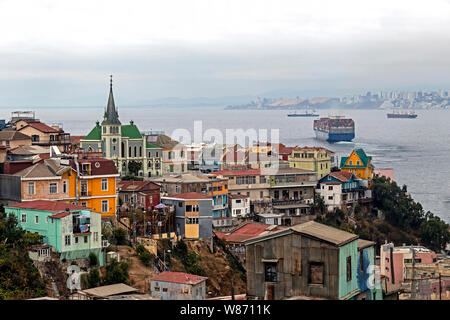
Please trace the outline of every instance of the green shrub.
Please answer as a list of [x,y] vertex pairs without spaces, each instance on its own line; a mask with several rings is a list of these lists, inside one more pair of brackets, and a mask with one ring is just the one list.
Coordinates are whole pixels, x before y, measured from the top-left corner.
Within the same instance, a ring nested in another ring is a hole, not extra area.
[[92,266],[97,266],[98,264],[98,258],[96,254],[92,252],[89,255],[89,264],[92,268]]

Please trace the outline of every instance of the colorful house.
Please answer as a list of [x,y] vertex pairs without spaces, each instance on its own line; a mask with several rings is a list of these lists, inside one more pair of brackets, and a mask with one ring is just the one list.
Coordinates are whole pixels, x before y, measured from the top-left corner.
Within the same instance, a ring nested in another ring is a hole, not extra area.
[[177,141],[172,139],[168,136],[163,134],[155,134],[151,133],[146,138],[148,144],[157,147],[161,150],[162,175],[177,173],[184,173],[188,171],[188,167],[187,166],[188,162],[187,160],[188,158],[186,150],[186,146],[182,144]]
[[152,297],[163,300],[204,300],[206,296],[206,280],[209,278],[186,273],[165,271],[149,280],[150,282]]
[[99,259],[100,266],[103,266],[101,223],[101,214],[93,212],[88,208],[58,201],[37,200],[6,206],[5,209],[6,214],[14,214],[18,221],[20,227],[28,232],[37,233],[43,236],[43,242],[53,247],[53,251],[60,254],[60,259],[72,260],[73,259],[88,258],[90,253],[96,254]]
[[376,270],[378,270],[375,265],[375,242],[362,239],[358,239],[358,250],[359,256],[358,260],[357,277],[358,286],[360,290],[360,292],[356,298],[358,300],[383,300],[381,284],[380,275]]
[[344,205],[371,200],[371,190],[368,190],[367,182],[356,177],[353,173],[344,171],[339,171],[335,172],[332,172],[319,180],[318,187],[315,192],[323,197],[324,201],[327,206],[329,211],[333,211],[335,209],[340,208]]
[[371,179],[373,174],[374,167],[372,164],[372,156],[367,156],[363,149],[359,148],[353,150],[349,157],[341,157],[340,167],[342,171],[350,172],[362,179]]
[[285,298],[306,297],[343,300],[354,299],[359,293],[357,278],[358,248],[358,235],[312,221],[311,221],[249,239],[245,241],[246,249],[247,295],[250,298],[277,300]]
[[122,207],[129,210],[134,204],[136,208],[140,208],[148,212],[160,203],[160,193],[161,187],[158,185],[150,181],[140,181],[129,180],[125,181],[120,181],[117,185],[119,193],[119,197],[122,201]]
[[20,197],[22,201],[45,200],[55,200],[68,202],[91,208],[93,212],[101,213],[104,216],[115,217],[117,203],[116,180],[119,175],[113,161],[102,158],[84,158],[80,157],[76,163],[74,159],[66,159],[54,158],[42,160],[14,174],[20,177]]
[[171,205],[176,210],[175,217],[177,230],[177,234],[187,239],[210,239],[212,236],[212,224],[213,226],[212,217],[212,200],[211,196],[194,192],[178,194],[160,198],[163,204]]
[[290,167],[313,171],[316,172],[318,179],[319,179],[326,175],[331,171],[333,152],[327,149],[320,147],[297,147],[292,150],[292,154],[288,157],[289,165]]
[[67,151],[71,148],[70,133],[65,132],[59,125],[54,125],[50,126],[37,120],[25,119],[27,120],[20,120],[15,123],[17,131],[32,138],[31,139],[32,145],[37,145],[47,147],[53,146],[57,146],[60,151]]

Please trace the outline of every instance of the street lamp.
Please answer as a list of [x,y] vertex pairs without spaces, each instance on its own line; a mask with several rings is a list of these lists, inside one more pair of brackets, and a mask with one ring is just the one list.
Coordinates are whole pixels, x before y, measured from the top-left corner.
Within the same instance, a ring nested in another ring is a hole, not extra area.
[[171,252],[171,250],[164,250],[163,257],[164,261],[164,265],[166,265],[166,259],[165,261],[166,256],[166,252],[170,254]]

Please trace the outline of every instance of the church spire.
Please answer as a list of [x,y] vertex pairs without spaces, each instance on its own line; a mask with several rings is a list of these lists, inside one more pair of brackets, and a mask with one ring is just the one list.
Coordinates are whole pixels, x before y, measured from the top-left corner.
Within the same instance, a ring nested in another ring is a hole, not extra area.
[[115,105],[114,100],[112,88],[112,75],[110,75],[110,89],[108,101],[106,110],[104,116],[104,120],[101,125],[111,125],[113,124],[120,125],[121,123],[118,118],[119,118]]

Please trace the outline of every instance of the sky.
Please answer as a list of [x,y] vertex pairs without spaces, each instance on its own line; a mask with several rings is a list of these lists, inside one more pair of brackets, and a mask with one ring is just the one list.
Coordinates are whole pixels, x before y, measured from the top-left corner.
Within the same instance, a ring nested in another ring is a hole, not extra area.
[[289,0],[161,0],[94,1],[44,0],[0,0],[0,107],[41,106],[94,106],[106,104],[110,73],[114,75],[115,102],[124,106],[143,105],[168,97],[190,98],[201,97],[209,98],[271,96],[300,96],[304,97],[335,96],[383,90],[450,90],[450,0],[365,0],[317,0],[313,1]]

